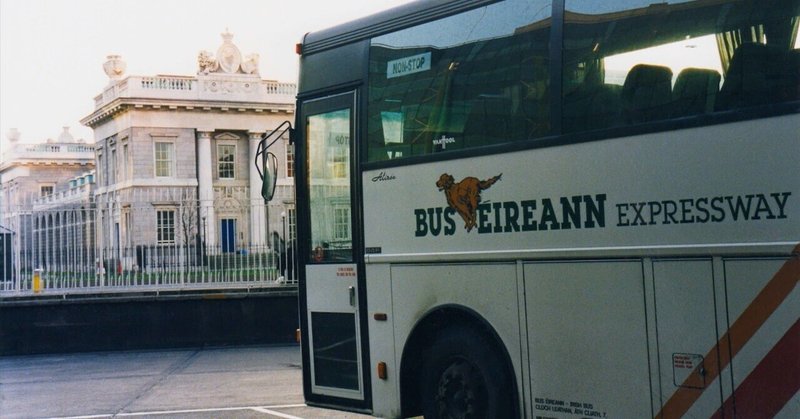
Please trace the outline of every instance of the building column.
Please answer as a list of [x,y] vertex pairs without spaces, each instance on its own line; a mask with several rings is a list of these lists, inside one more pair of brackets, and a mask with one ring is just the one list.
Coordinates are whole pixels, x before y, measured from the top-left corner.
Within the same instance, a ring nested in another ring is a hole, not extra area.
[[256,156],[263,132],[259,132],[249,131],[249,183],[250,195],[249,199],[250,213],[250,242],[254,252],[264,252],[268,242],[267,231],[267,216],[265,203],[261,194],[262,182],[255,164]]
[[200,228],[206,244],[209,248],[214,249],[218,244],[216,232],[217,221],[214,209],[214,199],[212,169],[214,162],[212,161],[211,142],[213,131],[209,130],[200,130],[198,129],[196,133],[197,141],[197,160],[198,196],[200,211]]

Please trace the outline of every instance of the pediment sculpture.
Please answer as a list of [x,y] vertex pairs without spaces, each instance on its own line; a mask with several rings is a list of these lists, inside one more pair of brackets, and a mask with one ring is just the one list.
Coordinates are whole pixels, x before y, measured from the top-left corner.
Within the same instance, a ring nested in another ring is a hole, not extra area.
[[198,74],[202,74],[207,75],[207,74],[217,72],[219,66],[215,58],[207,51],[201,51],[198,56],[198,64],[199,68],[198,70]]
[[201,51],[198,56],[198,74],[208,75],[212,73],[233,74],[249,74],[258,75],[258,68],[259,54],[250,54],[243,58],[241,53],[236,45],[232,41],[233,35],[227,31],[221,35],[223,38],[223,43],[218,49],[215,55],[208,51]]

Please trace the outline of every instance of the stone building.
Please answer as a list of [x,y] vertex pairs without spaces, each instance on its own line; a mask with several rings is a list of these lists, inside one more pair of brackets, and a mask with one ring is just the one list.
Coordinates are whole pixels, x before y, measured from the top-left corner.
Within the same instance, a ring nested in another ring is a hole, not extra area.
[[31,202],[30,209],[33,231],[31,246],[33,252],[24,259],[32,261],[32,266],[49,272],[53,271],[75,275],[88,272],[92,269],[96,255],[95,242],[95,211],[94,198],[95,174],[93,170],[71,178],[62,180],[57,183],[54,193],[38,197]]
[[104,91],[95,98],[95,110],[80,121],[94,130],[97,169],[96,202],[98,207],[97,232],[99,246],[110,251],[127,269],[142,261],[141,246],[194,246],[200,244],[208,251],[246,253],[260,252],[271,245],[271,234],[283,237],[283,222],[294,220],[292,153],[287,137],[279,140],[270,150],[279,158],[281,168],[275,199],[266,207],[261,196],[261,181],[254,165],[258,143],[284,121],[293,119],[296,84],[261,79],[257,54],[243,56],[232,40],[233,34],[222,33],[223,42],[215,54],[199,52],[197,74],[193,76],[143,76],[125,75],[125,62],[118,56],[110,55],[103,67],[110,79]]
[[[86,143],[81,139],[76,140],[69,132],[68,127],[64,127],[63,131],[57,139],[48,139],[45,143],[31,144],[21,143],[19,131],[12,129],[7,136],[10,145],[0,156],[0,225],[10,231],[13,238],[16,253],[15,269],[26,270],[41,266],[44,261],[36,258],[38,248],[44,246],[43,238],[48,237],[44,230],[54,231],[56,225],[62,222],[60,216],[47,216],[44,212],[36,213],[35,206],[42,203],[74,198],[78,179],[91,183],[95,160],[94,146]],[[54,242],[49,242],[46,246],[57,247]],[[89,194],[80,195],[87,198]]]
[[[19,142],[22,133],[12,128],[7,134],[9,145],[0,156],[0,207],[0,214],[8,214],[7,209],[12,207],[29,205],[37,198],[50,195],[58,191],[56,187],[58,183],[94,170],[94,146],[81,139],[76,140],[69,132],[69,127],[63,127],[63,131],[57,139],[47,139],[44,143],[31,144]],[[68,188],[67,184],[61,187]]]

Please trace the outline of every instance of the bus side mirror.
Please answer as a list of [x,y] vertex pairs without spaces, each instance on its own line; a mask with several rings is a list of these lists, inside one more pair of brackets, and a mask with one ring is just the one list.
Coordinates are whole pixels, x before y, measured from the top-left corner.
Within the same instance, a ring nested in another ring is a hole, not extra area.
[[[265,202],[270,202],[273,198],[277,181],[278,161],[274,153],[268,151],[269,147],[279,140],[285,133],[289,132],[290,144],[294,132],[289,121],[285,121],[279,125],[277,129],[269,133],[262,138],[258,145],[254,163],[262,181],[261,195]],[[274,137],[273,141],[269,142],[272,137]]]
[[270,202],[273,198],[276,186],[278,165],[277,158],[272,152],[264,152],[262,155],[262,167],[264,168],[263,175],[260,171],[262,182],[261,194],[265,202]]

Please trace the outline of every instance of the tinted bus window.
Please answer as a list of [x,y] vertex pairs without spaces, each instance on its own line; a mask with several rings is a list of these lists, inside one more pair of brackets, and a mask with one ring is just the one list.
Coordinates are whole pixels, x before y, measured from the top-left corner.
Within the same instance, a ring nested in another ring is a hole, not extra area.
[[550,133],[548,91],[548,50],[551,4],[544,1],[514,0],[495,4],[375,38],[371,41],[369,69],[368,160],[376,161],[464,149],[537,137]]
[[600,2],[581,0],[566,0],[565,8],[563,87],[563,128],[569,132],[643,123],[794,100],[798,100],[798,76],[800,61],[797,46],[798,0],[784,0],[768,2],[748,1],[725,3],[714,1],[669,2],[650,5],[645,1],[633,8],[626,2]]

